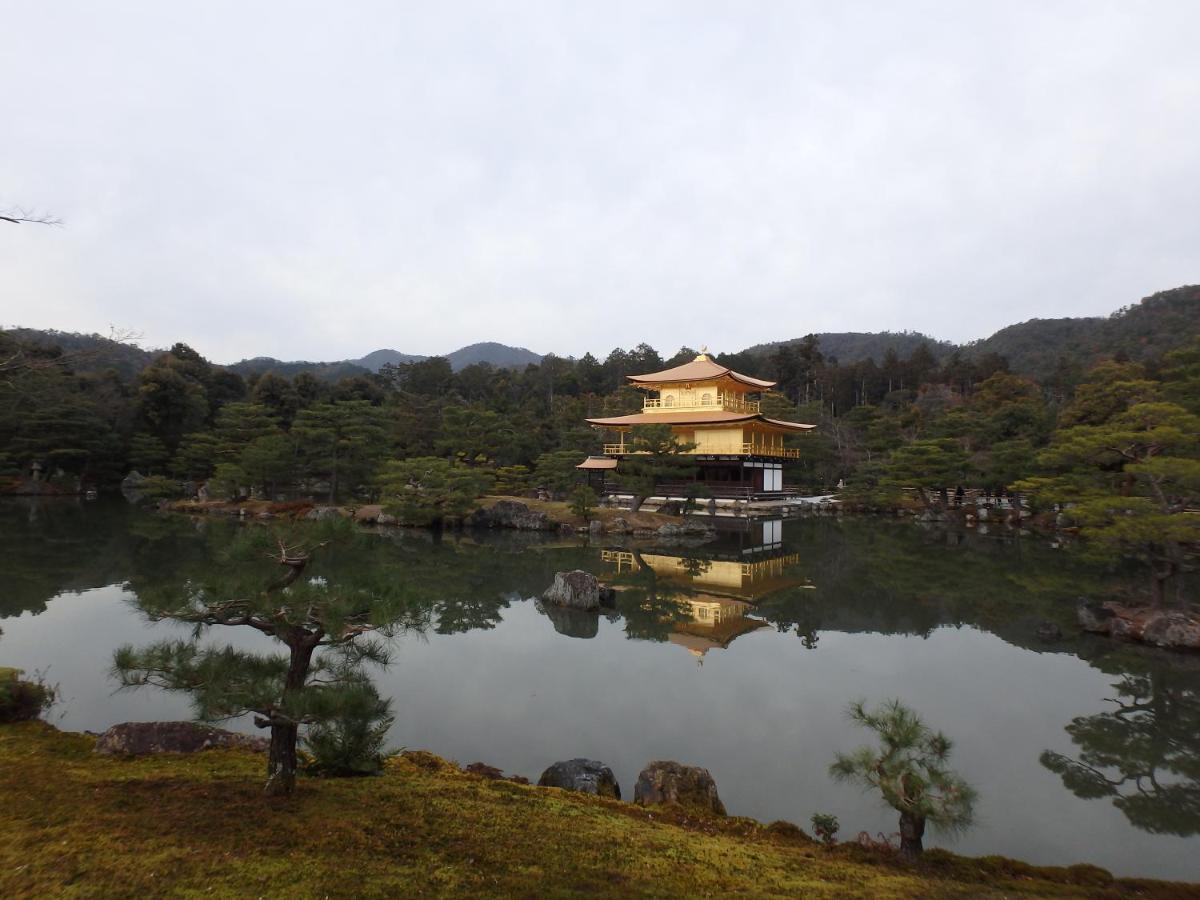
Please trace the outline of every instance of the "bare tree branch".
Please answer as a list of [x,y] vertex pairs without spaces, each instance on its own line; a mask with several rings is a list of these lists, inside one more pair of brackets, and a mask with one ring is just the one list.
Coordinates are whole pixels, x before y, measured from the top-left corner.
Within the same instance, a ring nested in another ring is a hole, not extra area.
[[0,219],[14,224],[29,223],[56,226],[63,226],[63,221],[59,218],[49,215],[44,215],[20,207],[16,207],[0,212]]

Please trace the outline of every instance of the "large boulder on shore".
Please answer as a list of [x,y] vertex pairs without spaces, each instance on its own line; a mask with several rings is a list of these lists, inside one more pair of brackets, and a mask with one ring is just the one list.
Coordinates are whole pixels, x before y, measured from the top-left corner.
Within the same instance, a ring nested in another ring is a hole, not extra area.
[[519,501],[509,500],[499,500],[490,507],[478,509],[466,518],[466,524],[474,527],[497,528],[507,528],[530,531],[553,531],[559,527],[545,512],[534,510]]
[[538,782],[539,786],[552,787],[588,793],[620,800],[621,794],[619,785],[611,769],[599,761],[581,758],[555,762],[543,772]]
[[634,803],[644,806],[663,804],[679,806],[690,811],[725,816],[726,811],[717,791],[714,779],[708,771],[700,767],[686,765],[673,761],[653,761],[646,766],[639,775],[634,790]]
[[1098,604],[1084,600],[1077,607],[1078,620],[1082,630],[1140,642],[1161,648],[1182,649],[1200,649],[1200,614],[1191,610],[1165,609],[1153,607],[1130,607],[1111,601]]
[[600,605],[600,584],[595,576],[583,570],[576,570],[568,572],[556,572],[554,583],[542,594],[542,599],[545,603],[567,608],[583,610],[597,610]]
[[95,751],[102,754],[135,756],[166,752],[189,753],[212,749],[242,749],[265,753],[270,743],[266,739],[236,733],[193,722],[178,722],[130,722],[112,726],[98,738]]

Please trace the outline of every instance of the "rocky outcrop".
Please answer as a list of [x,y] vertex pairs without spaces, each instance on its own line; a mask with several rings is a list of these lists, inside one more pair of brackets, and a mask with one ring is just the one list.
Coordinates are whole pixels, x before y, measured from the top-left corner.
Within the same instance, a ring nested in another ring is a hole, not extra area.
[[157,753],[190,753],[212,749],[242,749],[265,753],[268,747],[268,740],[236,733],[193,722],[130,722],[112,726],[98,738],[95,751],[103,754],[136,756]]
[[538,782],[539,786],[552,787],[581,792],[621,800],[621,794],[619,785],[611,769],[599,761],[582,758],[556,762],[543,772]]
[[679,806],[690,811],[723,816],[727,813],[719,797],[714,779],[706,769],[686,765],[673,761],[655,761],[648,764],[639,775],[634,790],[634,803],[644,806],[663,804]]
[[326,521],[340,518],[344,515],[338,507],[314,507],[303,517],[307,520],[316,521]]
[[556,572],[554,583],[542,594],[542,600],[547,604],[579,610],[597,610],[600,605],[600,586],[595,576],[583,570],[576,570],[568,572]]
[[1077,607],[1078,620],[1082,630],[1164,648],[1181,649],[1200,649],[1200,614],[1191,610],[1166,609],[1151,607],[1128,607],[1113,601],[1098,604],[1084,600]]
[[480,508],[467,517],[466,523],[472,527],[495,528],[508,528],[527,531],[554,531],[560,527],[544,512],[531,509],[526,504],[512,500],[501,500],[487,508]]

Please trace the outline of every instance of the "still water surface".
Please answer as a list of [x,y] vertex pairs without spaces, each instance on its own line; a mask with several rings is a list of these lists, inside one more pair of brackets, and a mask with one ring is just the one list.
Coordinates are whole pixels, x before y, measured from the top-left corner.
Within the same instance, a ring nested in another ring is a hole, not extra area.
[[[393,699],[392,745],[428,749],[464,763],[480,760],[534,780],[552,761],[585,755],[611,764],[627,796],[641,767],[651,759],[669,758],[708,767],[731,814],[806,822],[817,811],[837,814],[846,838],[860,831],[894,833],[895,813],[825,773],[834,755],[867,739],[843,717],[849,700],[900,697],[955,740],[954,764],[979,789],[978,824],[961,838],[927,840],[970,855],[997,853],[1046,864],[1095,863],[1121,874],[1200,880],[1200,666],[1193,657],[1146,652],[1076,635],[1071,625],[1075,597],[1112,588],[1117,576],[1079,567],[1043,539],[947,534],[885,521],[821,520],[753,525],[701,546],[625,545],[488,533],[436,539],[424,532],[393,531],[333,556],[323,577],[379,578],[407,585],[427,625],[398,637],[392,665],[374,676],[381,693]],[[118,503],[0,503],[0,664],[43,671],[64,696],[50,716],[61,728],[100,731],[119,721],[189,718],[188,698],[158,691],[118,692],[109,672],[115,647],[190,634],[178,624],[148,622],[138,601],[169,594],[215,560],[240,526],[139,512]],[[560,569],[585,568],[620,584],[616,608],[602,615],[545,614],[533,600]],[[216,629],[206,640],[268,650],[271,642],[248,629]],[[1075,764],[1069,785],[1043,762],[1048,752]],[[1046,643],[1037,636],[1038,624],[1060,622],[1066,637]]]

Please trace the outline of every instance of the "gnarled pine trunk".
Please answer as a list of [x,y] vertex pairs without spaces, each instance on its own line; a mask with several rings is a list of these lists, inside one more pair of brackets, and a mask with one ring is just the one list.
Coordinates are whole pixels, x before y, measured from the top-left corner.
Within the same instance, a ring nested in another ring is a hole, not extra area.
[[[270,796],[289,795],[294,789],[297,771],[298,722],[277,716],[272,717],[270,726],[271,730],[265,791]],[[290,696],[303,690],[306,682],[312,655],[320,637],[304,632],[280,635],[288,644],[290,651],[290,661],[280,705],[290,712],[288,700]]]
[[902,812],[900,816],[900,835],[901,839],[900,852],[902,856],[910,860],[917,860],[923,852],[923,846],[922,839],[926,822],[924,817],[920,817],[908,812]]
[[280,796],[289,794],[294,790],[297,767],[297,755],[298,725],[277,723],[271,725],[271,731],[268,761],[268,775],[264,793],[271,796]]

